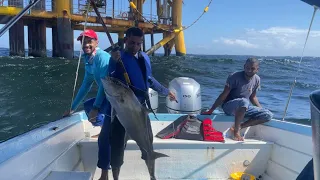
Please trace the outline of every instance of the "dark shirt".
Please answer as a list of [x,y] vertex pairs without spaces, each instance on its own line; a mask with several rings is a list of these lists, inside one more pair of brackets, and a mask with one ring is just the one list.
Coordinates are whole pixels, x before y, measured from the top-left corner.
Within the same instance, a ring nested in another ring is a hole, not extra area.
[[[151,74],[147,77],[146,67],[147,65],[144,59],[140,57],[139,59],[138,56],[133,56],[125,52],[121,52],[121,58],[126,71],[128,74],[132,86],[130,86],[133,91],[141,103],[144,103],[146,99],[146,94],[148,91],[149,87],[153,89],[162,95],[167,96],[169,92],[169,90],[161,85],[157,80],[153,78]],[[122,67],[121,63],[118,62],[112,59],[110,59],[108,72],[111,77],[114,77],[126,84],[126,82],[124,76],[124,70]],[[150,59],[147,60],[150,61]]]
[[244,71],[241,71],[233,73],[227,78],[226,85],[230,88],[230,92],[226,99],[224,103],[237,98],[245,98],[249,100],[251,94],[259,88],[260,88],[260,78],[259,76],[255,74],[250,80],[247,80],[245,77],[245,73]]

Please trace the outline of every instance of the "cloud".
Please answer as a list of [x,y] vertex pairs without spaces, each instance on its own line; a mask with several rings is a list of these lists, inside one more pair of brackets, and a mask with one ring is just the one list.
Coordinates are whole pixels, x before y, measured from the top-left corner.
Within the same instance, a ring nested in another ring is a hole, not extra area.
[[[261,48],[270,48],[270,47],[283,49],[285,50],[289,50],[302,48],[306,38],[308,31],[307,29],[300,29],[288,27],[272,27],[270,28],[261,30],[249,29],[246,30],[246,36],[253,38],[254,38],[259,41],[259,40],[268,44],[269,45],[268,47],[261,44]],[[309,39],[313,38],[313,39],[317,38],[316,39],[320,37],[320,31],[310,31],[309,38]]]
[[229,45],[235,45],[247,48],[258,48],[258,45],[253,44],[248,42],[247,40],[239,39],[231,39],[221,38],[221,40],[224,44]]
[[[296,37],[301,35],[306,36],[308,31],[307,29],[299,29],[287,27],[272,27],[267,29],[259,31],[258,32],[262,34],[267,34],[283,36],[288,37]],[[310,37],[320,37],[320,31],[310,31]],[[249,30],[247,31],[249,32],[255,32],[255,30],[253,29]]]
[[[213,43],[218,43],[222,44],[226,46],[232,46],[244,51],[251,49],[255,49],[256,52],[261,53],[266,53],[270,55],[282,54],[289,55],[299,55],[302,51],[308,31],[308,29],[302,29],[291,27],[272,27],[265,29],[259,29],[261,30],[251,28],[245,29],[243,34],[235,37],[222,37],[213,40]],[[316,47],[319,46],[318,42],[320,42],[320,30],[312,30],[310,32],[306,50],[308,51],[309,55],[320,55]]]

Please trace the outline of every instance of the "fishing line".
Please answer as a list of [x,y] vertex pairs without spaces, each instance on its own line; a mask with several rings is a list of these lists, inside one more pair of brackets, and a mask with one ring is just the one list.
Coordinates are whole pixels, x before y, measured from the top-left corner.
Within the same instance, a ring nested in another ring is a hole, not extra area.
[[[81,44],[79,57],[77,67],[75,80],[73,89],[73,93],[71,102],[70,107],[70,111],[71,111],[73,100],[74,100],[75,90],[77,82],[78,75],[80,63],[81,57],[82,53],[81,55],[83,45],[84,43],[84,37],[86,36],[82,36],[82,40]],[[85,15],[86,13],[84,28],[83,32],[85,31],[87,23],[88,14],[90,6],[91,6],[89,2],[87,8]]]
[[[145,21],[146,22],[163,31],[170,32],[175,32],[175,30],[170,29],[166,29],[162,28],[156,23],[152,22],[152,17],[151,20],[148,20],[143,14],[143,13],[138,10],[136,4],[134,4],[132,0],[128,0],[129,4],[129,6],[137,12]],[[204,9],[201,15],[194,21],[188,26],[184,28],[182,28],[178,31],[184,31],[192,26],[199,21],[204,14],[209,10],[209,6],[210,6],[213,0],[210,0],[208,4]],[[136,16],[135,17],[136,19]]]
[[306,39],[304,45],[301,57],[300,59],[298,68],[298,72],[297,72],[292,85],[291,88],[289,95],[288,100],[286,104],[286,105],[283,116],[282,120],[283,122],[286,115],[289,103],[290,103],[290,100],[292,96],[293,89],[297,81],[297,77],[300,71],[300,68],[301,64],[304,54],[305,49],[309,35],[309,34],[311,30],[312,25],[317,9],[318,8],[314,6],[314,10],[313,14],[309,27]]

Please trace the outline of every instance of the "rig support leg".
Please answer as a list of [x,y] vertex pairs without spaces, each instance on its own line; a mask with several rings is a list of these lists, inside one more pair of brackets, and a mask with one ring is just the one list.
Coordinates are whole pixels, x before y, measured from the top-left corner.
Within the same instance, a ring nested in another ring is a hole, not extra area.
[[69,58],[73,58],[74,45],[73,38],[74,40],[73,30],[71,24],[70,16],[71,14],[71,1],[65,0],[55,0],[55,4],[54,9],[57,14],[57,22],[56,27],[52,27],[53,33],[52,31],[53,37],[53,51],[54,49],[53,56],[55,56]]
[[[24,24],[23,19],[19,19],[9,30],[9,43],[10,51],[9,55],[12,56],[20,56],[24,57],[25,56],[25,52],[24,33]],[[9,6],[14,6],[16,7],[23,8],[23,0],[9,0],[8,3]]]
[[[30,20],[31,23],[28,24],[28,54],[29,56],[40,57],[45,57],[47,56],[46,49],[46,24],[45,20]],[[45,0],[42,0],[36,4],[32,9],[33,10],[40,10],[45,11]]]
[[[181,29],[182,27],[182,0],[174,0],[172,6],[172,25],[177,29]],[[183,31],[179,31],[181,32],[178,32],[175,38],[175,45],[176,55],[178,56],[182,56],[186,55],[186,49],[184,39],[184,35]]]

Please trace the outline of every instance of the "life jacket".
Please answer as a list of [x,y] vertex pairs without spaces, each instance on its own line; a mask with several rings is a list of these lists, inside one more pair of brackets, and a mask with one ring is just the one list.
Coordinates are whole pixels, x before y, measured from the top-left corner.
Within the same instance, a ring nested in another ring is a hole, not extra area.
[[[134,92],[135,94],[145,98],[148,109],[156,116],[153,110],[152,109],[149,97],[148,90],[150,86],[149,78],[151,77],[151,64],[150,59],[147,54],[141,51],[139,51],[138,54],[138,59],[137,61],[143,76],[145,84],[146,89],[142,89],[144,90],[134,88],[134,86],[134,84],[129,84],[132,88],[131,88]],[[123,51],[122,54],[124,53]],[[125,70],[124,71],[125,73]]]
[[224,137],[222,132],[216,130],[212,125],[212,120],[208,118],[207,118],[202,121],[202,122],[203,135],[204,141],[210,141],[225,142]]
[[[147,54],[141,51],[139,51],[138,54],[138,61],[137,61],[140,68],[142,72],[143,78],[144,76],[144,80],[146,83],[146,90],[147,88],[147,91],[150,86],[150,84],[148,80],[151,76],[152,72],[151,68],[151,64],[150,59]],[[127,54],[123,51],[121,51],[121,57],[132,56]],[[126,70],[124,69],[123,69],[124,71]],[[119,63],[118,61],[117,63]]]
[[204,141],[209,141],[224,142],[224,140],[223,133],[216,130],[212,127],[212,120],[210,119],[206,119],[202,121],[191,115],[185,115],[180,117],[165,128],[156,134],[156,137],[158,137],[162,139],[168,139],[172,138],[179,139],[193,140]]
[[149,86],[150,88],[150,84],[149,80],[152,73],[151,72],[151,64],[150,59],[147,54],[141,51],[139,52],[138,53],[138,63],[142,72],[145,82],[146,89],[145,90],[144,96],[145,96],[147,106],[152,113],[156,116],[151,106],[150,100],[148,92]]

